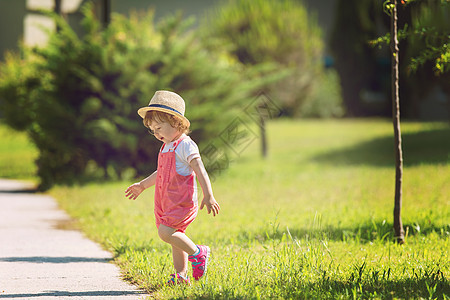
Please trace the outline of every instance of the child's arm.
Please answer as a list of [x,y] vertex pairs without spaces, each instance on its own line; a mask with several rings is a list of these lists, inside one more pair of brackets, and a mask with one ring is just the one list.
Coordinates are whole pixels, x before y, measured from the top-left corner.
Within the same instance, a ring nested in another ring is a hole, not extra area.
[[201,159],[202,158],[196,158],[190,161],[190,165],[193,169],[196,174],[204,195],[200,208],[201,210],[206,205],[208,213],[209,215],[212,211],[214,216],[219,213],[220,207],[214,198],[212,189],[209,177]]
[[132,200],[134,200],[146,189],[154,185],[156,181],[157,171],[156,171],[149,176],[138,183],[136,183],[128,187],[125,192],[125,196]]

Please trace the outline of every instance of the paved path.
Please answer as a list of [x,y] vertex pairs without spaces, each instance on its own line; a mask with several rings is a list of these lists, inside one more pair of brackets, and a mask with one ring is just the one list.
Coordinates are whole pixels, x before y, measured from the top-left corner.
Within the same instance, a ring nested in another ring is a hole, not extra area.
[[135,287],[126,283],[120,279],[120,271],[110,260],[112,256],[109,252],[102,250],[100,246],[86,238],[79,231],[57,229],[58,224],[70,221],[66,213],[59,209],[54,199],[46,195],[32,193],[26,190],[32,187],[20,182],[0,179],[0,299],[130,299],[145,299],[148,295],[144,294]]

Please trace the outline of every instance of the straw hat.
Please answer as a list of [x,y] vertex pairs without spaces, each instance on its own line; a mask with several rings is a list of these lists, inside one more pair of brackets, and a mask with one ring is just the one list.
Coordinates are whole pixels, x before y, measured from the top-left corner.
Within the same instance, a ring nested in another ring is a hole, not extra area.
[[185,103],[182,97],[177,94],[173,92],[167,91],[156,91],[149,104],[147,107],[143,107],[138,110],[138,114],[144,119],[147,112],[150,111],[159,111],[167,113],[178,117],[189,127],[190,123],[188,119],[184,116],[185,110]]

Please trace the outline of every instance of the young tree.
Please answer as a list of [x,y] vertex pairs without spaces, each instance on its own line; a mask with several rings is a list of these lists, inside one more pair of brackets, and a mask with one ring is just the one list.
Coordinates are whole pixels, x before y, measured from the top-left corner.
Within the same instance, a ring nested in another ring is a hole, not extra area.
[[[433,61],[435,74],[442,75],[450,70],[450,49],[447,44],[450,40],[450,32],[448,22],[439,22],[443,19],[446,19],[450,12],[449,1],[441,0],[430,0],[419,3],[418,9],[419,13],[412,18],[412,23],[411,30],[407,30],[407,23],[403,30],[398,31],[398,5],[397,0],[386,0],[383,5],[386,13],[390,15],[391,19],[391,30],[390,35],[378,39],[375,44],[388,40],[390,42],[392,66],[392,75],[391,79],[392,87],[392,112],[394,129],[395,145],[396,168],[394,218],[394,228],[396,237],[398,243],[404,243],[404,232],[401,217],[402,195],[403,164],[400,121],[399,88],[399,53],[398,40],[400,35],[402,39],[414,40],[418,35],[428,41],[419,49],[417,56],[411,59],[410,67],[414,72],[420,66],[429,61]],[[416,1],[414,0],[401,0],[402,5],[406,6]],[[434,16],[435,20],[430,20],[430,12],[438,12]]]
[[392,115],[394,128],[396,172],[395,179],[395,190],[394,213],[394,229],[397,242],[401,244],[404,243],[404,231],[401,217],[402,197],[403,162],[402,149],[402,144],[400,122],[400,110],[399,87],[399,50],[397,34],[397,0],[393,0],[387,7],[391,16],[391,58],[392,70],[391,74],[392,94]]

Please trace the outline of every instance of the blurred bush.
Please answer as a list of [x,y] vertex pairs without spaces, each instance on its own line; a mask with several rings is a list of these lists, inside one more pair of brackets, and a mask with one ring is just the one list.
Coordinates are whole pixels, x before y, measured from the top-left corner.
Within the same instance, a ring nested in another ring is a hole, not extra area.
[[[202,22],[200,28],[203,41],[211,49],[219,50],[232,61],[239,61],[247,66],[251,65],[266,64],[272,65],[277,70],[283,70],[282,79],[275,82],[268,83],[264,86],[264,90],[273,100],[278,100],[284,111],[289,116],[328,117],[342,115],[341,96],[332,91],[339,89],[336,75],[324,74],[323,52],[324,44],[321,30],[315,17],[309,14],[306,8],[301,2],[290,0],[275,1],[257,0],[230,0],[210,11]],[[336,85],[330,89],[323,90],[323,85],[329,86]],[[259,76],[268,76],[263,71]],[[330,90],[331,94],[326,93]]]
[[316,80],[317,83],[311,96],[306,99],[302,104],[300,111],[300,116],[305,117],[324,118],[339,117],[343,116],[345,112],[342,103],[342,95],[339,76],[335,69],[328,69],[318,76]]
[[109,27],[103,30],[88,5],[83,8],[85,16],[82,24],[86,33],[80,38],[61,17],[55,16],[59,31],[50,34],[49,44],[42,48],[29,48],[22,46],[21,54],[8,54],[5,62],[0,65],[0,110],[6,123],[16,129],[26,130],[39,150],[38,175],[41,180],[41,189],[46,189],[56,183],[72,183],[94,178],[121,178],[147,175],[155,168],[156,156],[160,146],[149,136],[136,112],[139,107],[146,106],[155,90],[168,89],[181,94],[186,101],[187,110],[186,115],[191,120],[194,138],[200,142],[213,137],[228,124],[236,110],[240,109],[243,101],[248,101],[262,85],[273,79],[258,79],[252,74],[257,68],[250,70],[205,50],[192,33],[186,32],[190,21],[181,21],[181,16],[170,17],[156,27],[153,24],[153,12],[140,16],[135,13],[128,18],[115,14]]

